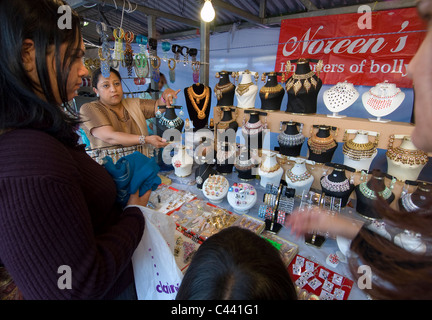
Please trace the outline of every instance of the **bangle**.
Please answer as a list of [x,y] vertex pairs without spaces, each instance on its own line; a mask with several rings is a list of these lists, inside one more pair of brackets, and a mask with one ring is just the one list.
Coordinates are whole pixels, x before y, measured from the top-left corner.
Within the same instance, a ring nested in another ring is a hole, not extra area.
[[141,135],[140,137],[139,135],[139,142],[142,146],[143,145],[146,143],[145,140],[146,136],[145,135]]

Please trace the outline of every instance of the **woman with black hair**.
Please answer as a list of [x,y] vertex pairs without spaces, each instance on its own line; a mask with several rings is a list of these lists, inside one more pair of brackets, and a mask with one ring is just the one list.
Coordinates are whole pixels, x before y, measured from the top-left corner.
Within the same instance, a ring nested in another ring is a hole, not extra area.
[[178,300],[297,300],[296,290],[288,271],[278,251],[268,241],[249,230],[238,227],[229,227],[208,238],[199,248],[194,255],[181,283],[176,298]]
[[60,7],[67,4],[59,0],[0,0],[0,67],[0,297],[8,299],[113,299],[120,297],[129,298],[136,297],[131,257],[142,236],[145,224],[142,213],[136,205],[146,205],[150,191],[139,197],[138,192],[130,196],[127,208],[116,204],[116,186],[108,172],[87,155],[83,146],[79,145],[76,131],[80,118],[70,110],[67,103],[75,97],[83,77],[89,75],[82,59],[85,53],[78,14],[71,10],[71,28],[57,29]]
[[118,71],[111,67],[109,77],[105,78],[102,74],[100,68],[93,72],[92,79],[93,90],[97,94],[98,100],[83,105],[80,110],[83,121],[82,128],[89,140],[92,148],[107,147],[113,145],[131,146],[140,144],[145,146],[150,144],[154,147],[159,148],[165,147],[167,144],[166,140],[156,135],[149,135],[146,119],[154,118],[159,107],[171,104],[180,90],[176,91],[169,88],[166,89],[158,100],[131,98],[123,99],[122,79]]

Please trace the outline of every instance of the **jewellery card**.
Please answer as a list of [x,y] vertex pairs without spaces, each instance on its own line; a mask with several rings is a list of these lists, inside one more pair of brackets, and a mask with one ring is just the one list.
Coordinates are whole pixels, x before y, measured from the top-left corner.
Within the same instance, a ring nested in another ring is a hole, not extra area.
[[278,236],[271,232],[267,231],[262,231],[261,236],[271,242],[278,250],[286,266],[288,266],[297,254],[299,250],[298,245],[291,242]]
[[148,202],[148,207],[157,211],[165,214],[169,214],[180,207],[184,204],[196,198],[196,195],[190,192],[176,189],[170,186],[164,184],[160,184],[156,190],[152,192]]
[[311,295],[315,295],[324,300],[347,300],[352,288],[354,282],[351,280],[328,269],[317,263],[299,255],[297,255],[291,262],[288,268],[288,270],[293,280],[298,287],[306,291]]

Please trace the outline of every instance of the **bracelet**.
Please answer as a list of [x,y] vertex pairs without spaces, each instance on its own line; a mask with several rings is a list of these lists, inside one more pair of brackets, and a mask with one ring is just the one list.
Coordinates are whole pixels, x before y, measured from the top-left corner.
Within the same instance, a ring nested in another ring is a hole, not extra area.
[[163,95],[162,94],[160,98],[163,103],[166,104],[166,102],[164,98],[163,99]]
[[139,142],[142,146],[143,145],[146,143],[145,140],[146,136],[145,135],[141,135],[140,137],[139,135]]

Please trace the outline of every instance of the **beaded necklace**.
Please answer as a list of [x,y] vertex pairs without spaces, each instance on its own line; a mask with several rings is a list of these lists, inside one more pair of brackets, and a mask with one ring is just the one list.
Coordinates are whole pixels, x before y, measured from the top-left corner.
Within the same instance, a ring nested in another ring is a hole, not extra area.
[[[371,199],[372,200],[376,200],[377,198],[376,192],[375,191],[370,189],[367,185],[367,182],[366,182],[359,184],[359,189],[362,194],[367,198]],[[378,195],[385,199],[386,201],[392,195],[392,191],[386,186],[384,190],[378,192]]]

